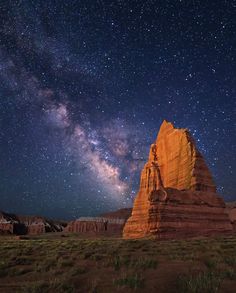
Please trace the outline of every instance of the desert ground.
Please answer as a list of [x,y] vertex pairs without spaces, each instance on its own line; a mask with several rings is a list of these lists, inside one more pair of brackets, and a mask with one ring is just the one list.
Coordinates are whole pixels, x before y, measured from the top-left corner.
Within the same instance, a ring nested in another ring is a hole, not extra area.
[[120,238],[90,237],[84,238],[75,234],[67,235],[54,233],[40,236],[22,237],[6,236],[0,237],[0,292],[89,292],[178,292],[235,292],[236,284],[236,237],[232,236],[212,238],[198,238],[186,240],[158,241],[153,239],[131,240],[124,240]]

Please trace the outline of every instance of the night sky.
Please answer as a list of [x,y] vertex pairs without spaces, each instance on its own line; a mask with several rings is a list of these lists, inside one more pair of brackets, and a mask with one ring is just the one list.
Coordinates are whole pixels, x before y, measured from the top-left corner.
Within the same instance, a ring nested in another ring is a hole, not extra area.
[[130,207],[138,189],[140,172],[147,158],[150,145],[155,139],[163,119],[173,122],[176,127],[188,128],[194,137],[212,172],[220,194],[227,200],[236,200],[236,159],[235,115],[236,87],[236,1],[206,1],[188,0],[170,1],[144,0],[140,1],[70,0],[0,1],[0,210],[25,214],[37,214],[55,218],[70,218],[93,215],[123,207]]

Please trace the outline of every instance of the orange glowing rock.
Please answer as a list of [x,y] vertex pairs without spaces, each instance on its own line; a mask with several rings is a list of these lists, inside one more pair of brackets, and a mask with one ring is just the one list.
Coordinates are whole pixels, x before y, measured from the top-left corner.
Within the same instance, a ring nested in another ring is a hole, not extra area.
[[154,235],[160,238],[167,238],[191,235],[205,235],[222,232],[231,231],[232,227],[225,209],[225,203],[216,193],[216,188],[211,174],[202,156],[196,147],[193,139],[187,129],[176,129],[171,122],[163,121],[156,141],[151,147],[148,161],[143,168],[141,175],[140,189],[135,200],[131,216],[126,223],[123,232],[123,238],[137,238]]

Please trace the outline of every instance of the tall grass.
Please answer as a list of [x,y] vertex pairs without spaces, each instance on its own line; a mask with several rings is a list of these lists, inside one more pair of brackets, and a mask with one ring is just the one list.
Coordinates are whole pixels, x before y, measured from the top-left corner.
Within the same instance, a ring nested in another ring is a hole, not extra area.
[[178,292],[185,293],[215,293],[219,291],[221,285],[222,279],[220,275],[211,271],[207,271],[205,272],[201,272],[195,275],[189,275],[181,276],[178,278],[177,285]]
[[139,288],[143,288],[144,286],[144,280],[140,275],[136,273],[137,274],[131,275],[123,275],[121,278],[114,280],[114,285],[118,286],[119,287],[127,287],[135,290]]

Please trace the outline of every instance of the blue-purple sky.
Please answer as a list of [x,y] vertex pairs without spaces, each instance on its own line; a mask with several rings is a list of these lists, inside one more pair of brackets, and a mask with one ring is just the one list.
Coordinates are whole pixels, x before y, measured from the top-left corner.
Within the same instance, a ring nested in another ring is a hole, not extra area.
[[150,145],[155,139],[162,120],[167,119],[179,127],[189,128],[208,164],[213,174],[219,191],[226,200],[236,200],[235,156],[236,142],[235,133],[236,69],[235,51],[236,37],[236,1],[144,1],[107,1],[103,0],[69,1],[12,1],[0,2],[0,209],[23,214],[38,214],[59,218],[71,218],[88,215],[93,215],[123,207],[130,207],[138,188],[140,171],[147,158]]

